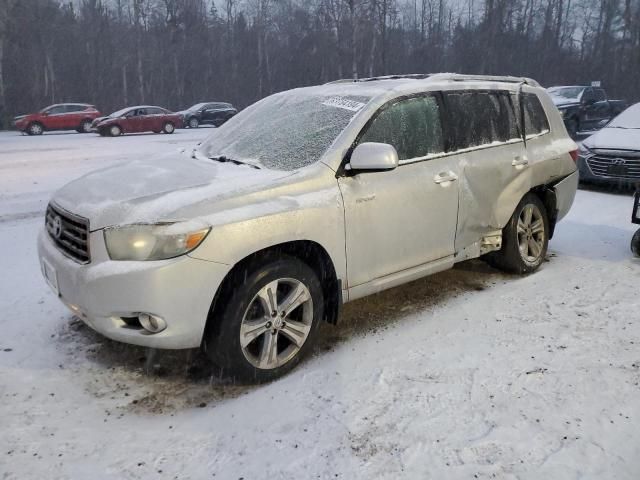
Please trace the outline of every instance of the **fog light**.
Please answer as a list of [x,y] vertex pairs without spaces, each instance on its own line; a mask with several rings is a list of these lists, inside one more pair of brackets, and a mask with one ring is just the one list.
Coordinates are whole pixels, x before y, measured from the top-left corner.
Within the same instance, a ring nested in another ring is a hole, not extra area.
[[164,330],[167,326],[165,321],[160,317],[150,314],[142,313],[138,315],[139,321],[143,328],[151,333],[158,333]]

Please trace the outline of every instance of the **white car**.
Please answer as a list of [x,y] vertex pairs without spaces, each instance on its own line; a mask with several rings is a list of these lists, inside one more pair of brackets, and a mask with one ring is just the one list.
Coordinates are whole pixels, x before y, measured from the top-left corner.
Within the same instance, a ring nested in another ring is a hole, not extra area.
[[577,188],[576,145],[568,136],[558,112],[545,90],[531,79],[437,74],[344,81],[278,93],[262,100],[231,118],[190,155],[181,154],[145,159],[91,173],[63,187],[52,198],[39,239],[39,254],[44,276],[61,300],[92,328],[112,339],[146,347],[175,349],[199,347],[232,378],[264,382],[288,371],[311,349],[321,321],[337,322],[341,304],[453,267],[454,263],[481,256],[507,271],[529,273],[541,266],[556,224],[569,210]]

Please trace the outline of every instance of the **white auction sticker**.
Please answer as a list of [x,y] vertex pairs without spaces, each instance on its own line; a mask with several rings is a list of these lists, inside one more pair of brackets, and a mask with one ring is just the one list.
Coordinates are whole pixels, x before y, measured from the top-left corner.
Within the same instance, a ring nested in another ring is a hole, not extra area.
[[360,110],[365,104],[360,102],[354,101],[340,96],[337,96],[326,99],[322,104],[328,106],[340,108],[356,112]]

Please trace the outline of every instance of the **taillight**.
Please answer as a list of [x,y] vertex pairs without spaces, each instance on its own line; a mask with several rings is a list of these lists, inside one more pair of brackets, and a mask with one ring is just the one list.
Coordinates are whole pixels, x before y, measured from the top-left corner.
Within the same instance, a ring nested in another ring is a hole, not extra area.
[[577,161],[579,155],[579,151],[580,150],[576,149],[569,152],[569,153],[571,157],[574,162],[578,162]]

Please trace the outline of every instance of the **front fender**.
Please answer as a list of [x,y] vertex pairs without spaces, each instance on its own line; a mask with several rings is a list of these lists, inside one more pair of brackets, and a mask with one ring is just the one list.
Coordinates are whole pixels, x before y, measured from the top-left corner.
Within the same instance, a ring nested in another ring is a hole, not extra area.
[[[344,227],[344,211],[342,198],[337,187],[322,191],[293,196],[283,196],[254,205],[248,205],[224,211],[201,219],[214,226],[202,245],[189,255],[199,259],[230,265],[234,265],[255,252],[284,243],[301,240],[313,241],[323,247],[331,258],[338,278],[346,278],[345,236]],[[237,218],[232,221],[225,221],[225,218]]]

